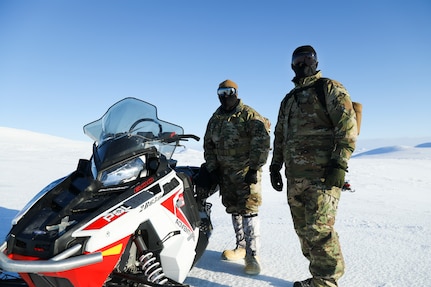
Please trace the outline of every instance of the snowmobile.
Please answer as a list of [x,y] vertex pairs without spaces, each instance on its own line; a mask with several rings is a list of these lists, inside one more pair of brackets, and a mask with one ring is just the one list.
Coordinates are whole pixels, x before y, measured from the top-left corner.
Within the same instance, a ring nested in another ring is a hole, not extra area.
[[189,139],[200,140],[197,136],[183,133],[183,127],[158,119],[155,105],[133,98],[125,98],[115,104],[99,119],[84,126],[84,133],[94,141],[91,159],[80,159],[74,172],[51,183],[36,195],[13,220],[11,229],[0,247],[0,286],[57,287],[170,286],[188,286],[183,283],[189,272],[206,249],[212,229],[210,217],[211,203],[205,202],[208,196],[217,191],[215,186],[211,191],[196,186],[194,180],[202,168],[191,166],[179,166],[173,158],[175,149]]

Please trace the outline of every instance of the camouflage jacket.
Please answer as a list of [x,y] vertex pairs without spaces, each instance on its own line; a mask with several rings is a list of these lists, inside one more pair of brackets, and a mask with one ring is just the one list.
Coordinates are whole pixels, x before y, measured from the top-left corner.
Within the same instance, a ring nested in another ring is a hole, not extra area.
[[340,165],[347,168],[348,161],[355,148],[357,133],[356,117],[349,94],[339,82],[328,79],[323,88],[326,107],[319,101],[314,85],[317,79],[321,78],[321,71],[314,75],[303,79],[295,84],[295,88],[291,90],[281,102],[277,122],[274,133],[275,137],[272,164],[285,164],[287,177],[322,177],[326,168],[332,159]]
[[246,105],[240,100],[238,104],[233,111],[229,112],[223,111],[220,106],[209,120],[204,138],[204,155],[208,170],[211,171],[221,168],[229,167],[238,168],[249,168],[258,170],[266,163],[270,146],[269,121],[263,117],[252,108]]

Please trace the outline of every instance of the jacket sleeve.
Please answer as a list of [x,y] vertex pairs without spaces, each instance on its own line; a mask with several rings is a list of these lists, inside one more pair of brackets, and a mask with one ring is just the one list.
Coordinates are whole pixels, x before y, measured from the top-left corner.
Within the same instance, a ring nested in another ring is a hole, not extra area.
[[213,119],[213,116],[209,121],[207,125],[206,131],[204,137],[204,141],[203,145],[204,151],[204,157],[206,164],[207,169],[210,173],[211,172],[217,169],[218,165],[216,153],[216,148],[214,142],[212,141],[211,132],[212,128],[211,127]]
[[286,96],[281,103],[279,109],[277,121],[274,132],[273,151],[273,155],[272,159],[271,164],[275,164],[280,166],[281,167],[282,166],[284,162],[283,147],[283,142],[285,142],[284,135],[285,126],[284,126],[286,122],[285,117],[285,105],[287,100],[287,96]]
[[348,162],[355,148],[357,137],[357,129],[356,116],[350,96],[345,88],[337,81],[331,80],[326,87],[328,91],[325,91],[327,96],[326,98],[329,116],[334,126],[334,148],[331,156],[331,160],[334,161],[347,170]]
[[250,148],[250,162],[249,167],[256,170],[260,169],[267,161],[270,145],[269,122],[270,121],[255,113],[249,121],[249,128],[251,137]]

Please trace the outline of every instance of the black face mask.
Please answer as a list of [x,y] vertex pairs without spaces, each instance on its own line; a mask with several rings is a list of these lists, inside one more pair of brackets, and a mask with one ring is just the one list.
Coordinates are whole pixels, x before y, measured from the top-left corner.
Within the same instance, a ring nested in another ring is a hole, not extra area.
[[219,98],[222,108],[226,111],[230,111],[234,109],[238,103],[238,99],[236,95],[231,95],[227,96],[219,96]]
[[302,63],[300,64],[295,66],[293,65],[291,66],[294,72],[295,72],[296,78],[304,78],[316,74],[317,68],[317,62],[316,64],[308,65]]

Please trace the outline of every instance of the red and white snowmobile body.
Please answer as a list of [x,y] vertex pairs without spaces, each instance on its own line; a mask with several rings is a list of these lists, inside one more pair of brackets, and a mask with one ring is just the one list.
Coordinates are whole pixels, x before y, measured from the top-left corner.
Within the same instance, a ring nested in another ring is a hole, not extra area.
[[93,154],[90,160],[80,160],[77,169],[69,175],[50,184],[35,197],[14,219],[12,228],[0,249],[0,270],[18,273],[30,287],[162,286],[180,286],[193,266],[205,250],[212,228],[210,218],[210,206],[193,183],[193,178],[199,171],[199,167],[176,166],[176,162],[171,157],[180,140],[189,138],[200,139],[192,135],[184,135],[181,127],[158,119],[155,106],[133,98],[127,98],[112,106],[102,118],[84,127],[84,132],[94,140]]

